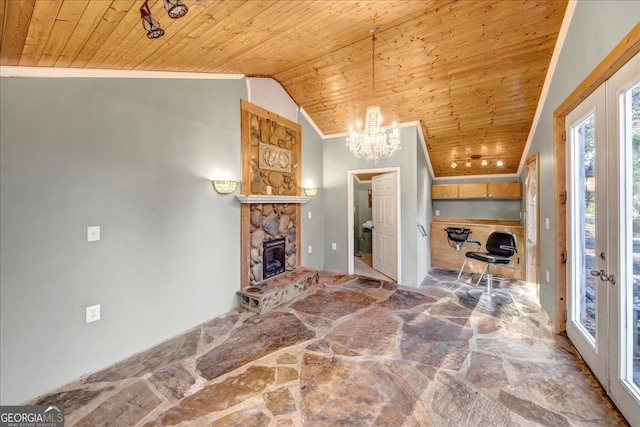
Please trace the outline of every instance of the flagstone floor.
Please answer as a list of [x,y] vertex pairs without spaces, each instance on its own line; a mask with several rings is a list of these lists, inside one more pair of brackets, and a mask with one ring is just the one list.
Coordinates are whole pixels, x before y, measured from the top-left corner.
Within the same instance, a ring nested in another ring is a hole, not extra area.
[[513,304],[493,305],[470,298],[466,293],[470,286],[455,282],[455,271],[435,270],[419,288],[409,288],[384,281],[322,270],[319,284],[288,303],[262,315],[239,308],[203,324],[153,348],[79,380],[31,403],[64,405],[68,426],[128,425],[151,426],[377,426],[627,426],[565,337],[552,335],[543,313],[532,297],[532,290],[512,281],[502,287],[514,297]]

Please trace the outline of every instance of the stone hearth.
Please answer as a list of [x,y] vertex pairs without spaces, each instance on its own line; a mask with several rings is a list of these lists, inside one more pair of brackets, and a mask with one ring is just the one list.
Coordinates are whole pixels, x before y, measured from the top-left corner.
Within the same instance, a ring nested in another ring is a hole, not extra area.
[[290,300],[304,291],[318,283],[318,272],[307,268],[299,268],[289,272],[278,276],[237,292],[240,297],[240,306],[259,313],[264,313],[285,302]]

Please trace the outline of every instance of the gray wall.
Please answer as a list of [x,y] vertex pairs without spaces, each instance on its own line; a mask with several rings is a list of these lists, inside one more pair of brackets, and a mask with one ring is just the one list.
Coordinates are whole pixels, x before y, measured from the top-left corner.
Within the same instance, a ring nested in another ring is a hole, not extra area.
[[[540,152],[540,222],[544,225],[544,218],[549,218],[551,222],[551,229],[540,228],[540,297],[542,306],[555,322],[555,262],[557,258],[555,251],[556,228],[554,223],[553,112],[640,20],[640,1],[577,1],[576,9],[553,76],[540,120],[535,129],[531,146],[525,157],[530,156],[536,152]],[[545,270],[550,272],[551,282],[545,282]],[[523,171],[522,180],[527,171]]]
[[416,187],[417,201],[417,223],[423,226],[427,236],[423,236],[419,231],[416,233],[417,243],[416,257],[417,279],[420,283],[426,275],[431,266],[430,261],[430,224],[432,220],[432,212],[430,208],[431,192],[431,178],[426,159],[418,137],[416,147],[417,169],[416,177],[417,179]]
[[[17,404],[154,345],[234,307],[239,286],[240,236],[240,205],[234,196],[220,196],[212,189],[211,178],[224,177],[240,180],[240,98],[248,97],[244,80],[83,79],[1,78],[0,83],[0,229],[0,404]],[[303,209],[313,209],[313,220],[303,220],[301,241],[319,250],[302,256],[304,265],[319,268],[324,265],[322,191]],[[322,143],[314,130],[303,119],[303,178],[322,184]],[[85,325],[85,306],[101,303],[102,319]],[[101,225],[101,242],[86,242],[86,227]]]
[[[348,268],[348,245],[348,231],[347,184],[347,174],[349,170],[395,167],[400,167],[401,191],[401,217],[402,283],[416,287],[422,280],[417,278],[416,256],[417,186],[417,166],[416,153],[417,137],[415,127],[400,128],[402,143],[402,149],[391,158],[379,161],[376,165],[368,164],[362,159],[355,158],[345,146],[345,136],[324,140],[324,175],[325,251],[325,268],[346,272]],[[331,242],[337,243],[337,250],[331,250]]]
[[[318,270],[324,268],[324,215],[323,211],[324,193],[322,188],[323,178],[323,140],[305,118],[299,114],[298,121],[302,128],[303,143],[302,148],[302,186],[318,188],[318,193],[307,204],[303,204],[301,210],[301,226],[302,230],[301,241],[301,262],[303,266]],[[312,245],[312,254],[308,253],[308,245]],[[307,216],[311,211],[311,219]]]
[[[439,199],[432,201],[433,211],[439,210],[439,217],[446,218],[496,219],[507,220],[520,220],[521,200],[502,200],[498,199],[486,200],[479,199],[451,200],[443,200]],[[520,180],[522,182],[519,178],[507,177],[483,177],[476,180],[462,179],[435,180],[437,184],[450,184],[480,182],[512,182]]]

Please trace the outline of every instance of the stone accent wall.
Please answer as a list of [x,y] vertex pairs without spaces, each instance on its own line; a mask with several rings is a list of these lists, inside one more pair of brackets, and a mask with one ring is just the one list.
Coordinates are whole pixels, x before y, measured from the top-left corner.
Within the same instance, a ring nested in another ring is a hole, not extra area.
[[296,266],[298,249],[296,244],[297,230],[296,205],[287,204],[250,204],[250,284],[255,285],[259,283],[263,280],[263,247],[262,242],[281,238],[285,238],[286,271],[292,271]]
[[[259,116],[255,114],[249,114],[250,135],[250,172],[251,194],[268,194],[266,186],[271,186],[271,194],[278,195],[290,195],[294,196],[301,195],[298,180],[299,155],[298,157],[299,132],[268,118]],[[270,162],[268,154],[281,157]]]

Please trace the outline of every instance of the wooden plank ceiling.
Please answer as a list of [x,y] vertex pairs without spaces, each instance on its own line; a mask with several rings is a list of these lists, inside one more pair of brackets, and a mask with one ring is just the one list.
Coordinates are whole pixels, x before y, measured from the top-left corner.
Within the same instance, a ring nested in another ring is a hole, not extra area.
[[[518,169],[568,0],[422,1],[354,1],[184,0],[190,11],[182,18],[173,20],[164,12],[162,0],[149,0],[150,11],[166,32],[162,38],[147,39],[140,23],[141,0],[0,0],[0,65],[13,66],[224,73],[271,77],[278,81],[298,105],[302,106],[325,135],[345,132],[358,118],[363,121],[366,107],[373,102],[381,107],[385,124],[420,121],[436,177],[512,173]],[[375,98],[372,94],[372,45],[368,30],[377,25]],[[471,161],[471,167],[463,166],[475,154],[488,161],[488,166],[481,166],[481,159]],[[450,166],[454,160],[459,164],[455,169]],[[505,166],[495,166],[499,158]]]

